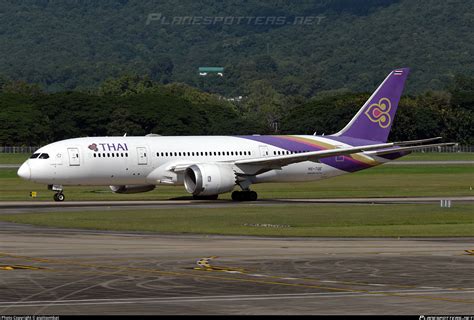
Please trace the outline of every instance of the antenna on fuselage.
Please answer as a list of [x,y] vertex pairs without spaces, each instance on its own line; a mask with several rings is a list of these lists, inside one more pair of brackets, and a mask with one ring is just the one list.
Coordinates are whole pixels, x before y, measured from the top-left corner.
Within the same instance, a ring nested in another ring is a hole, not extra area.
[[125,137],[127,136],[127,133],[126,133],[122,136]]

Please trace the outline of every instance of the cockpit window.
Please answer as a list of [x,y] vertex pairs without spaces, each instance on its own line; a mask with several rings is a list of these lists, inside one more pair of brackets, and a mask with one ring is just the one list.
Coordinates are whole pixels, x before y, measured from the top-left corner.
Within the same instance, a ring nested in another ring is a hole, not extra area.
[[41,154],[39,153],[35,153],[29,158],[32,159],[39,158],[37,157]]
[[50,156],[46,153],[42,153],[39,157],[39,159],[48,159],[49,157]]

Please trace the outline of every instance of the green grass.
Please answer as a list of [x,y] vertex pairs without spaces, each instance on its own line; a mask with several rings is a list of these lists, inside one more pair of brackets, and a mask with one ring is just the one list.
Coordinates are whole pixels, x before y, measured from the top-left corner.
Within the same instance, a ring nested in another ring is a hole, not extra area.
[[[271,198],[326,198],[361,197],[434,196],[470,196],[474,195],[474,173],[474,165],[432,165],[428,166],[381,166],[351,174],[320,181],[295,183],[275,183],[255,185],[251,187],[259,193],[260,199]],[[65,187],[65,193],[67,200],[153,200],[189,196],[182,186],[159,186],[151,192],[136,194],[114,194],[106,187]],[[28,200],[30,191],[38,191],[38,200],[52,200],[53,192],[47,190],[45,185],[41,185],[25,181],[17,177],[15,169],[2,169],[0,173],[0,200]],[[220,195],[220,199],[230,199],[230,194]]]
[[[238,207],[214,208],[144,209],[129,211],[107,211],[65,212],[0,215],[1,221],[66,228],[94,229],[124,231],[143,231],[165,233],[186,233],[242,235],[277,236],[372,237],[409,237],[474,236],[474,206],[454,203],[452,208],[441,208],[437,205],[420,204],[411,205],[329,205],[256,207],[248,205],[242,205]],[[278,228],[260,226],[264,224],[286,226]]]
[[31,155],[32,154],[20,153],[0,153],[0,164],[20,164],[27,160]]
[[449,153],[429,152],[425,153],[419,152],[415,152],[396,160],[399,161],[474,161],[474,152],[465,152]]

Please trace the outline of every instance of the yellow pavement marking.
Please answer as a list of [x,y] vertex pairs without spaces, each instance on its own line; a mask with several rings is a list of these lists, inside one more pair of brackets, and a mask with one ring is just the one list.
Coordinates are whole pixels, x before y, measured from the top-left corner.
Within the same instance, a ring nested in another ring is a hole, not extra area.
[[216,256],[212,256],[207,258],[202,258],[197,261],[198,268],[194,268],[194,270],[216,271],[229,272],[233,272],[246,273],[245,269],[241,268],[230,267],[222,266],[214,266],[209,263],[209,260],[215,259],[219,257]]
[[30,266],[20,265],[1,265],[0,268],[0,270],[40,270],[45,268],[39,267]]

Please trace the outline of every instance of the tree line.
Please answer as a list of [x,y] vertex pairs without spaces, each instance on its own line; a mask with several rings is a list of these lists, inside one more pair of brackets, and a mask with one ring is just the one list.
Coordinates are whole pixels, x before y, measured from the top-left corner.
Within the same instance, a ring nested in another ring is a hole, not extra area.
[[[50,93],[42,91],[39,86],[21,81],[0,80],[0,145],[21,146],[40,145],[68,138],[87,136],[142,135],[152,133],[164,135],[226,135],[249,134],[329,134],[340,131],[369,97],[370,93],[358,93],[342,90],[322,92],[309,99],[299,96],[282,96],[269,83],[262,80],[252,82],[246,95],[240,100],[231,100],[219,95],[208,93],[182,83],[163,84],[145,76],[127,75],[105,81],[97,89],[86,91],[73,91]],[[432,91],[421,94],[402,96],[389,139],[393,141],[425,138],[441,135],[447,140],[467,145],[474,145],[474,78],[459,76],[445,91]]]

